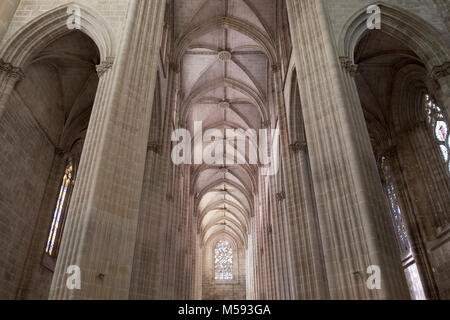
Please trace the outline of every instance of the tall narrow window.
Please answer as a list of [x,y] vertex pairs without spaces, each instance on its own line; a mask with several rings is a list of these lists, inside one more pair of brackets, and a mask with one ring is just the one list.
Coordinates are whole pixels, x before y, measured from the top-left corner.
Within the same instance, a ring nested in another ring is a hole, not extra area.
[[383,157],[381,161],[386,193],[388,198],[392,215],[392,218],[397,240],[400,248],[400,252],[402,261],[405,262],[403,265],[406,278],[411,296],[415,300],[425,300],[426,298],[419,272],[413,256],[410,240],[406,228],[404,219],[402,212],[400,203],[397,192],[391,173],[389,164],[387,158]]
[[45,250],[48,255],[52,257],[56,257],[58,252],[60,240],[61,236],[66,213],[71,192],[74,181],[73,172],[73,165],[69,162],[66,168],[58,196],[56,207],[53,214],[53,218]]
[[390,168],[385,157],[383,157],[382,162],[382,166],[384,177],[386,193],[388,198],[392,215],[395,230],[398,242],[400,247],[402,258],[406,257],[411,251],[411,247],[409,239],[406,230],[406,228],[401,209],[395,186],[393,182],[392,177],[390,172]]
[[233,251],[231,246],[228,241],[219,241],[215,248],[215,280],[229,280],[227,281],[233,280]]
[[424,99],[427,120],[431,128],[432,128],[435,140],[438,145],[442,158],[445,163],[447,172],[450,173],[449,149],[450,149],[450,140],[448,132],[448,123],[446,120],[441,108],[433,101],[431,97],[427,94]]

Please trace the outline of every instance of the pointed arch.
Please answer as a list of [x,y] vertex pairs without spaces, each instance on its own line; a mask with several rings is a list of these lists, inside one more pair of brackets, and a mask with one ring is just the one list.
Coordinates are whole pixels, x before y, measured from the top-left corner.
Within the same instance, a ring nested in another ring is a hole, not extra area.
[[[440,32],[427,22],[412,13],[400,8],[377,0],[373,5],[378,5],[381,9],[382,32],[387,34],[405,44],[413,50],[427,67],[430,72],[434,67],[443,65],[446,62],[450,61],[450,53],[445,41]],[[365,8],[355,13],[344,26],[340,36],[338,46],[339,56],[344,57],[348,57],[354,64],[354,54],[356,46],[366,33],[370,31],[367,27],[367,13]]]
[[76,2],[71,2],[49,11],[37,17],[16,32],[7,42],[0,54],[3,60],[8,62],[16,67],[23,68],[32,62],[35,54],[41,51],[54,41],[72,31],[67,27],[67,23],[69,16],[67,12],[70,6],[78,6],[80,10],[81,27],[80,31],[84,33],[94,41],[98,48],[102,62],[114,56],[116,47],[112,31],[110,29],[107,22],[97,13]]

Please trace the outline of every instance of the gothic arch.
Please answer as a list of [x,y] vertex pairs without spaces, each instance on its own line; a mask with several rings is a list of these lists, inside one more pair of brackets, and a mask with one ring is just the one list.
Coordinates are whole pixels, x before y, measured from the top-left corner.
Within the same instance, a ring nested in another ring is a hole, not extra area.
[[67,11],[69,6],[74,5],[78,6],[81,10],[81,27],[80,31],[84,33],[92,39],[99,49],[101,60],[104,61],[114,56],[115,52],[115,41],[107,22],[97,13],[75,2],[71,2],[55,9],[49,11],[41,15],[30,22],[23,27],[13,36],[7,42],[0,54],[3,60],[11,64],[16,67],[23,68],[32,63],[34,55],[49,45],[50,43],[72,31],[67,26],[68,16]]
[[[433,68],[442,65],[450,60],[449,50],[441,34],[435,28],[425,21],[413,14],[395,6],[378,1],[373,5],[378,5],[381,9],[381,15],[382,27],[381,31],[389,35],[405,44],[413,50],[421,59],[427,67],[428,71],[432,71]],[[338,45],[339,56],[344,57],[348,57],[353,63],[355,49],[358,43],[369,30],[367,28],[367,16],[366,7],[353,15],[348,21],[341,32]]]

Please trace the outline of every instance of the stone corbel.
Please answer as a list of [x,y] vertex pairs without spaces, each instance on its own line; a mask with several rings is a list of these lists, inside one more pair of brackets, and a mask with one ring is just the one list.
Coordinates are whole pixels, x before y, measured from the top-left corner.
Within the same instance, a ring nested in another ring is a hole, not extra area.
[[353,64],[351,60],[347,57],[340,57],[340,60],[342,68],[353,77],[354,77],[359,74],[359,67],[357,64]]
[[450,75],[450,61],[448,62],[446,62],[440,66],[437,66],[433,68],[430,74],[430,77],[435,85],[436,88],[440,88],[440,85],[439,80],[446,77]]
[[108,71],[113,67],[114,62],[114,58],[112,57],[108,57],[105,61],[101,62],[97,67],[96,65],[96,70],[99,78],[100,78]]
[[280,71],[281,69],[281,65],[280,63],[276,63],[272,65],[272,72],[276,73]]
[[25,76],[21,68],[17,67],[15,67],[11,64],[6,62],[2,59],[0,59],[0,71],[6,73],[7,78],[13,78],[19,81],[24,79],[26,77]]

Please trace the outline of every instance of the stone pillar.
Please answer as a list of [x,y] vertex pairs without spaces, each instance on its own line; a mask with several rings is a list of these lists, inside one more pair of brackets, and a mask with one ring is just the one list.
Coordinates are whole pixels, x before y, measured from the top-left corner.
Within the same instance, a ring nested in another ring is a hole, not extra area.
[[12,19],[20,2],[20,0],[4,0],[0,1],[0,42],[4,37],[8,29]]
[[[320,233],[317,220],[317,214],[311,180],[306,141],[304,135],[297,135],[292,132],[288,132],[288,123],[282,89],[281,72],[275,72],[276,96],[279,115],[283,178],[282,185],[283,191],[277,195],[278,201],[282,204],[285,221],[283,222],[284,228],[282,233],[286,247],[286,265],[289,281],[284,285],[290,285],[286,290],[286,296],[282,299],[328,299],[328,292],[320,239]],[[296,132],[303,132],[303,119],[297,119],[299,128]],[[301,108],[300,104],[291,105],[291,115],[295,114],[294,108]],[[289,136],[303,140],[290,141]]]
[[[167,89],[168,95],[167,99],[161,102],[161,110],[168,109],[161,124],[155,123],[156,128],[160,126],[164,129],[162,133],[154,133],[154,138],[150,129],[149,142],[157,138],[157,143],[149,144],[147,156],[143,190],[139,216],[138,233],[134,257],[132,281],[130,293],[130,299],[141,299],[145,300],[162,299],[163,287],[163,278],[168,271],[163,264],[168,243],[167,236],[169,217],[173,212],[169,209],[170,203],[167,198],[169,188],[172,183],[168,178],[172,169],[171,154],[171,134],[172,126],[166,125],[171,123],[176,101],[175,96],[179,75],[170,69]],[[159,118],[157,122],[161,121],[161,114],[157,113],[152,116]],[[168,267],[175,267],[174,262]]]
[[[343,74],[329,28],[323,0],[287,0],[288,11],[301,99],[303,106],[303,114],[319,222],[324,253],[324,259],[331,299],[408,299],[409,295],[405,279],[402,272],[392,226],[389,220],[388,207],[383,192],[365,121],[354,81],[349,73]],[[370,290],[366,285],[368,267],[373,265],[379,266],[381,271],[381,290]]]
[[[68,214],[57,264],[50,292],[50,299],[127,299],[129,294],[133,257],[136,237],[139,207],[145,166],[148,138],[157,68],[157,61],[162,35],[165,0],[154,0],[150,1],[130,0],[126,27],[117,58],[111,70],[111,61],[107,61],[98,69],[101,76],[87,135],[76,184]],[[81,290],[69,290],[66,286],[67,268],[72,265],[80,266],[81,272]]]

